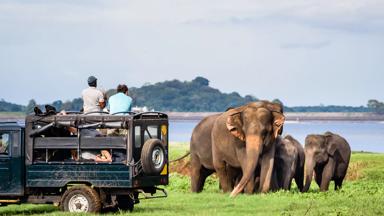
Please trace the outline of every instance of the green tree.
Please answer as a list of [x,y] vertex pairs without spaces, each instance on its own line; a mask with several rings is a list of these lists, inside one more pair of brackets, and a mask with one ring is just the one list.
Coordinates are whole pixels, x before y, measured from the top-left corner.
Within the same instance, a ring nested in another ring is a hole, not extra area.
[[197,76],[199,77],[196,77],[193,81],[192,79],[192,83],[196,84],[200,86],[209,86],[209,80],[203,77]]
[[76,98],[72,100],[71,111],[80,111],[83,107],[83,102],[82,98]]
[[68,100],[66,101],[62,104],[62,110],[71,111],[72,111],[72,105],[71,101]]
[[53,106],[55,107],[57,111],[63,110],[62,109],[63,102],[61,100],[57,100],[53,102],[52,105]]
[[26,114],[28,114],[34,112],[34,109],[37,105],[36,101],[34,99],[30,99],[32,100],[29,100],[28,105],[27,105],[25,110]]
[[282,101],[278,99],[276,99],[272,100],[273,103],[277,103],[283,105],[283,102]]
[[373,111],[374,112],[380,114],[384,114],[384,103],[374,99],[372,99],[368,101],[367,107]]
[[254,97],[249,95],[243,97],[236,92],[229,93],[223,93],[216,89],[209,86],[209,80],[203,77],[197,77],[191,81],[186,81],[182,82],[178,80],[174,80],[156,83],[157,84],[143,86],[140,88],[130,88],[129,94],[133,97],[133,106],[145,106],[158,111],[174,111],[195,112],[199,111],[203,112],[210,111],[224,111],[229,107],[233,107],[240,106],[249,102],[258,100]]
[[20,112],[25,111],[25,106],[20,105],[12,103],[7,102],[3,99],[1,99],[0,102],[0,112]]

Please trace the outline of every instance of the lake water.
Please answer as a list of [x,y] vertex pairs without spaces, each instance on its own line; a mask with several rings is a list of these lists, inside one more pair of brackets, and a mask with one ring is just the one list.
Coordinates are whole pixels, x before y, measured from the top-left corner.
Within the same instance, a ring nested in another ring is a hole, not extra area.
[[[289,134],[296,138],[303,146],[306,135],[314,133],[321,134],[327,131],[337,133],[345,138],[349,143],[353,151],[360,151],[379,152],[384,153],[384,122],[351,122],[345,121],[341,122],[333,121],[326,122],[320,121],[306,122],[286,122],[284,125],[284,130],[283,134]],[[193,128],[196,126],[199,121],[170,121],[170,136],[169,138],[171,142],[189,142]]]

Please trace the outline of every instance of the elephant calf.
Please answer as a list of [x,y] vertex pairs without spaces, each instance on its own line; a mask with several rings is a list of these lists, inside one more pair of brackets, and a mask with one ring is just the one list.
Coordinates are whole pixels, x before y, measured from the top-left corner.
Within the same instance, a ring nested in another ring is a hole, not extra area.
[[331,180],[334,180],[335,184],[335,190],[336,190],[342,187],[342,183],[346,174],[350,159],[351,151],[349,144],[344,138],[336,134],[327,131],[324,135],[318,135],[312,134],[307,136],[305,140],[305,154],[306,162],[305,160],[306,174],[304,191],[308,191],[312,180],[313,172],[315,173],[315,179],[320,188],[321,191],[327,191]]
[[274,180],[275,181],[274,189],[279,189],[290,190],[291,186],[292,179],[294,179],[300,191],[304,190],[303,189],[304,167],[304,162],[305,158],[304,149],[298,141],[291,136],[289,134],[283,138],[279,138],[276,142],[276,147],[274,169]]

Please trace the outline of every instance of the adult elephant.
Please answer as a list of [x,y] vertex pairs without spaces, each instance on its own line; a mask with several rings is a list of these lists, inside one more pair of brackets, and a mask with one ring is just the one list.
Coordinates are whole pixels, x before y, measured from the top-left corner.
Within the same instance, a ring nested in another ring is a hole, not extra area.
[[255,171],[260,157],[261,163],[259,192],[267,192],[270,187],[275,151],[275,140],[278,134],[282,132],[282,128],[285,118],[282,112],[282,105],[265,101],[255,102],[233,109],[227,111],[217,117],[214,123],[211,134],[212,138],[212,155],[214,168],[218,175],[223,192],[228,192],[232,189],[231,184],[233,181],[227,171],[227,167],[241,168],[243,175],[236,187],[232,191],[231,196],[235,196],[244,190],[247,193],[253,193],[255,184]]
[[320,188],[321,191],[327,191],[331,180],[334,180],[335,184],[335,190],[341,188],[343,180],[346,174],[350,159],[351,151],[349,144],[344,138],[336,134],[327,131],[324,135],[318,135],[312,134],[307,136],[305,140],[305,154],[306,160],[305,164],[306,174],[304,191],[308,191],[313,177],[313,172],[315,172],[315,179]]
[[[212,152],[212,143],[211,134],[213,126],[216,120],[222,113],[217,114],[206,117],[199,122],[193,130],[190,143],[191,169],[191,188],[192,192],[202,192],[206,178],[214,172],[216,171],[213,165]],[[229,165],[226,165],[227,174],[227,178],[231,180],[230,186],[231,190],[232,190],[236,181],[239,176],[242,177],[241,169],[235,168]],[[272,111],[282,112],[282,106],[278,104],[267,102],[269,101],[260,101],[248,104],[257,107],[263,107],[268,109]],[[234,110],[234,108],[230,108],[226,111]],[[281,134],[283,128],[278,132]]]
[[294,179],[300,191],[304,190],[303,189],[304,167],[305,156],[304,149],[299,142],[290,135],[287,135],[283,138],[279,137],[276,141],[276,148],[274,169],[277,186],[277,190],[278,189],[290,190],[291,186],[292,179]]

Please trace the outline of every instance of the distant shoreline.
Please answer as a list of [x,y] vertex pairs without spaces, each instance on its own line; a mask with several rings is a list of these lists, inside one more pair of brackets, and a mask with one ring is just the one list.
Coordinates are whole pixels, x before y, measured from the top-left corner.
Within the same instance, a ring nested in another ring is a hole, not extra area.
[[[382,115],[371,113],[344,112],[344,113],[336,112],[288,112],[283,114],[286,116],[286,121],[384,121],[384,115]],[[171,120],[200,120],[207,116],[212,115],[218,112],[168,112],[169,118]]]
[[[286,121],[384,121],[384,115],[382,115],[371,113],[347,112],[288,112],[283,114],[286,116]],[[200,120],[209,115],[217,114],[219,112],[166,112],[168,115],[170,120],[192,120],[196,121]],[[22,113],[12,113],[0,112],[0,121],[19,121],[24,119],[25,115]]]

